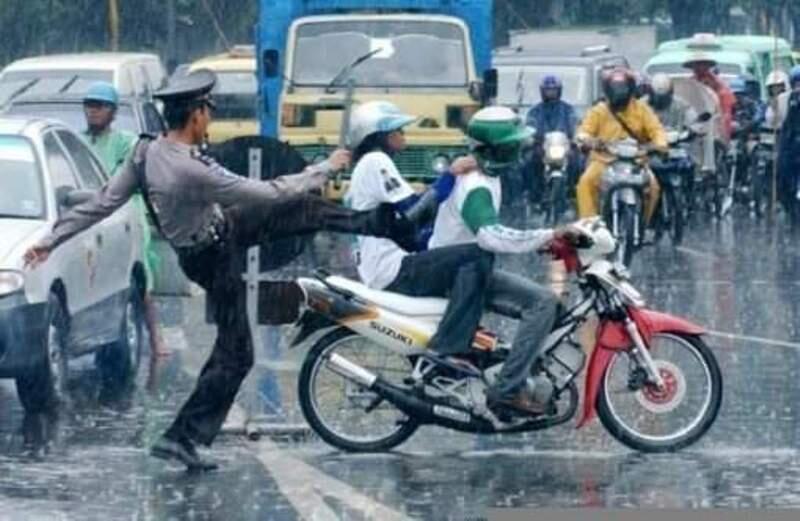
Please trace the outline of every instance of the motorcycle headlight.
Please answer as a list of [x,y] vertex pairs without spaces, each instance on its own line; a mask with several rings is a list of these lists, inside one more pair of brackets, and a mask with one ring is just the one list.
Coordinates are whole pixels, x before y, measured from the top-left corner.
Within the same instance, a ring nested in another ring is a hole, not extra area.
[[566,146],[562,145],[552,145],[546,149],[546,156],[548,160],[553,161],[562,161],[566,157],[568,150]]
[[0,271],[0,296],[5,296],[14,293],[23,289],[24,285],[24,276],[22,273],[15,271]]
[[437,174],[441,175],[448,170],[450,165],[450,161],[448,157],[444,155],[437,155],[433,160],[431,166],[432,170]]

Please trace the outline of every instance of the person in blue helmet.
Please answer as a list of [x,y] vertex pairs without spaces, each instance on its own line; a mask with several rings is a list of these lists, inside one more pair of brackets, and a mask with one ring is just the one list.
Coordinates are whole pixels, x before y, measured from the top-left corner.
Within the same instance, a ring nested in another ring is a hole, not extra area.
[[[573,141],[578,123],[578,119],[572,105],[562,99],[563,93],[563,83],[556,75],[547,75],[542,78],[539,87],[541,101],[528,111],[526,124],[534,129],[534,146],[530,162],[523,170],[523,178],[532,200],[536,200],[541,193],[544,182],[543,175],[544,165],[543,160],[544,152],[542,146],[546,134],[550,132],[563,132]],[[573,152],[568,163],[570,179],[574,181],[580,168]]]
[[738,138],[747,139],[753,132],[757,130],[763,121],[765,111],[760,101],[758,92],[752,85],[754,80],[747,76],[742,75],[734,78],[729,81],[729,86],[735,97],[735,102],[733,108],[733,137]]
[[[101,81],[91,84],[83,98],[83,104],[87,127],[82,136],[100,159],[110,176],[115,176],[131,155],[138,137],[129,132],[112,128],[119,103],[119,96],[115,87],[110,83]],[[146,210],[141,197],[135,196],[135,202],[142,225],[142,244],[147,285],[144,300],[145,321],[151,346],[151,353],[155,356],[165,356],[169,354],[159,326],[156,306],[151,296],[156,271],[160,261],[153,244],[150,228],[146,216]]]

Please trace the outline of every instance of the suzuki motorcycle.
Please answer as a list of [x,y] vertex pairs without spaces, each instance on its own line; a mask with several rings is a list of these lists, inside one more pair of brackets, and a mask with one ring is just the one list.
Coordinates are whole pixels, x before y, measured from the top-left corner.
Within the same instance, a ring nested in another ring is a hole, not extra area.
[[566,211],[568,196],[568,177],[567,170],[571,143],[567,135],[562,132],[550,132],[544,135],[543,154],[546,199],[544,203],[546,224],[552,226],[558,223]]
[[[647,309],[640,293],[631,285],[625,268],[605,259],[615,248],[615,241],[602,221],[595,217],[575,224],[587,239],[580,249],[563,240],[552,241],[546,250],[575,276],[581,296],[560,316],[528,378],[526,389],[549,407],[543,415],[498,418],[487,405],[486,391],[494,382],[509,351],[509,345],[487,329],[478,330],[471,353],[447,358],[425,348],[448,304],[444,299],[410,297],[374,290],[346,278],[319,273],[316,278],[297,279],[306,300],[293,345],[310,345],[299,375],[298,390],[301,409],[311,428],[326,442],[345,451],[387,451],[405,442],[422,425],[435,425],[459,431],[484,434],[529,432],[562,425],[579,414],[578,376],[585,372],[583,405],[576,428],[584,427],[597,417],[610,434],[628,447],[643,452],[676,451],[697,442],[709,429],[717,417],[722,397],[722,377],[715,356],[703,340],[704,329],[682,319]],[[593,315],[599,317],[595,347],[588,359],[577,339],[578,328]]]

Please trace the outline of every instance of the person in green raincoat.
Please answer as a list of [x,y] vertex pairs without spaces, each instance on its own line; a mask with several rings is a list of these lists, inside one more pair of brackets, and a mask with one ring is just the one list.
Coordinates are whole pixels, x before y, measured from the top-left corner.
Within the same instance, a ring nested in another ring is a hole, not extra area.
[[[94,82],[89,88],[83,100],[84,110],[88,128],[83,132],[83,136],[101,160],[110,176],[114,176],[133,151],[137,136],[132,133],[112,128],[119,101],[118,93],[114,86],[106,82]],[[158,357],[168,354],[158,323],[156,306],[151,296],[156,267],[160,265],[158,257],[153,247],[151,231],[147,221],[145,206],[141,196],[135,196],[134,201],[142,221],[144,261],[147,283],[144,301],[145,320],[149,335],[152,353]]]

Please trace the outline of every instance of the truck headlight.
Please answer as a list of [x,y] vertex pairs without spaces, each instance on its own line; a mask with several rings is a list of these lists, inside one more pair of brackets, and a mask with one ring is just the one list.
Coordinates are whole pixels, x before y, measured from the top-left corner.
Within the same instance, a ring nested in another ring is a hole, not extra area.
[[24,276],[21,272],[13,271],[4,271],[0,271],[0,297],[14,293],[23,289],[24,285]]
[[450,161],[448,157],[444,155],[437,155],[433,160],[431,166],[432,170],[437,174],[441,175],[448,170],[450,165]]

